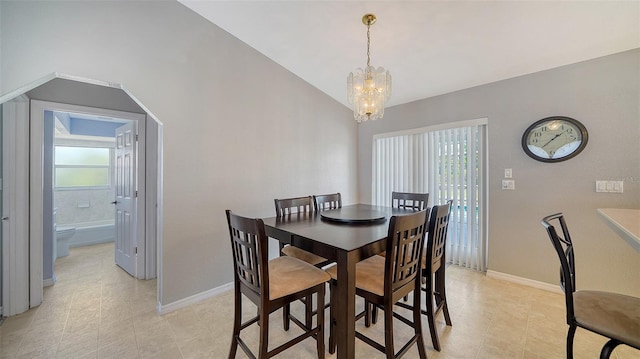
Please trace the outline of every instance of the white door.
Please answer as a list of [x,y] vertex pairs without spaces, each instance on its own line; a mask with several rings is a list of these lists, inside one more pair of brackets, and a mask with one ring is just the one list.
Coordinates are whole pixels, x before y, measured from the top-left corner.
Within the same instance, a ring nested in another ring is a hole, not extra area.
[[115,263],[134,277],[136,276],[136,254],[137,240],[136,236],[137,230],[136,211],[137,207],[136,174],[136,167],[137,163],[136,152],[137,147],[136,122],[131,120],[131,122],[116,129],[115,168],[115,189],[116,193],[115,202],[115,225],[116,229],[115,242]]

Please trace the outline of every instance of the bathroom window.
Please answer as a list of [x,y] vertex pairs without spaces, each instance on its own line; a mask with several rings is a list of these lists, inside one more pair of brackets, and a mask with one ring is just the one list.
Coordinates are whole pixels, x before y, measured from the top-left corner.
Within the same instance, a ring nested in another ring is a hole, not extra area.
[[55,166],[54,181],[56,189],[108,189],[111,185],[111,175],[112,171],[111,162],[111,148],[70,146],[55,146],[54,159]]

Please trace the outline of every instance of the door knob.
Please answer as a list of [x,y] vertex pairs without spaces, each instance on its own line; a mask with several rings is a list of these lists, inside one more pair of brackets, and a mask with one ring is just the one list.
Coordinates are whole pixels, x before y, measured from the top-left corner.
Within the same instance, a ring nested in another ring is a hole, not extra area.
[[117,204],[118,202],[119,201],[115,201],[111,202],[111,204]]
[[6,221],[9,220],[9,217],[2,217],[2,221]]

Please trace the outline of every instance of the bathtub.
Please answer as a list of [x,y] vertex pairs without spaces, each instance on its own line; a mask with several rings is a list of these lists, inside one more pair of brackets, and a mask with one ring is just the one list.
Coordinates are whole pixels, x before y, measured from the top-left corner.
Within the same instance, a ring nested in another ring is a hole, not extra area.
[[76,233],[69,241],[69,247],[75,247],[91,245],[100,243],[113,242],[115,239],[115,225],[113,221],[101,221],[99,222],[89,222],[70,224],[68,225],[76,227]]

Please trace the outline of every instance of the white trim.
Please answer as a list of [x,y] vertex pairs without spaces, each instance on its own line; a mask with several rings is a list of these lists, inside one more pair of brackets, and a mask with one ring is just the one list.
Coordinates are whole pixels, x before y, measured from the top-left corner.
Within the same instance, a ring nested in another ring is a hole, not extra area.
[[[11,216],[10,220],[3,226],[6,231],[11,230],[11,235],[4,236],[2,256],[2,293],[3,315],[8,316],[17,314],[28,310],[29,298],[29,255],[28,240],[18,241],[17,238],[29,238],[29,190],[28,186],[29,170],[29,98],[24,94],[54,79],[59,78],[78,82],[119,89],[123,91],[142,109],[146,112],[146,118],[154,121],[155,126],[147,123],[149,141],[154,138],[155,147],[148,147],[148,151],[157,155],[155,164],[147,161],[147,183],[155,180],[155,189],[147,188],[147,203],[154,203],[148,210],[146,218],[148,226],[156,227],[154,233],[147,232],[146,237],[147,246],[145,256],[142,260],[147,264],[143,274],[148,280],[157,276],[158,302],[162,301],[162,271],[163,203],[162,199],[163,183],[162,175],[163,171],[163,133],[162,122],[129,91],[120,84],[96,80],[54,72],[10,92],[0,96],[0,104],[10,104],[11,100],[24,102],[26,115],[23,121],[17,121],[20,131],[24,128],[25,135],[15,134],[8,140],[3,141],[3,156],[11,155],[11,161],[3,161],[5,166],[18,166],[18,171],[14,168],[3,172],[10,173],[14,177],[19,177],[19,181],[5,178],[4,188],[12,188],[12,191],[2,191],[6,198],[2,201],[13,204],[4,206],[4,216]],[[18,146],[25,147],[20,153],[16,152]],[[16,105],[7,105],[2,108],[8,108]],[[3,131],[4,136],[8,136],[8,132]],[[153,264],[157,264],[154,271]]]
[[417,128],[385,133],[375,134],[373,137],[373,142],[375,145],[375,140],[381,138],[401,136],[427,132],[436,131],[453,128],[487,125],[488,123],[488,117],[475,119],[453,122]]
[[29,140],[30,146],[28,153],[30,171],[28,179],[30,184],[29,191],[29,274],[29,307],[33,308],[40,305],[43,299],[43,225],[44,221],[43,216],[44,178],[43,168],[44,158],[44,114],[41,110],[38,117],[38,105],[39,101],[32,101],[30,106],[31,110],[28,123],[30,128]]
[[20,95],[2,104],[3,116],[3,172],[5,176],[3,180],[3,212],[2,217],[9,217],[2,224],[3,235],[2,264],[2,292],[3,316],[9,316],[21,313],[29,309],[29,268],[28,264],[29,256],[28,241],[24,240],[29,235],[28,218],[29,189],[27,180],[29,175],[28,171],[29,105],[27,96]]
[[548,291],[563,294],[563,293],[559,286],[522,277],[515,276],[510,274],[488,270],[487,271],[487,277],[498,279],[527,286]]
[[[147,271],[148,278],[157,277],[157,294],[158,302],[161,308],[163,289],[163,283],[162,279],[163,267],[162,255],[163,247],[163,170],[163,133],[164,129],[162,123],[154,119],[157,126],[156,130],[157,136],[157,142],[155,150],[157,158],[155,162],[148,166],[151,171],[156,171],[156,195],[155,218],[153,222],[147,222],[151,225],[155,225],[155,229],[156,241],[152,241],[153,248],[147,246],[147,254],[152,257],[155,252],[155,272],[151,273]],[[157,167],[150,167],[156,165],[157,163]],[[146,263],[150,264],[151,260]],[[149,181],[151,179],[147,177]]]
[[135,277],[141,279],[145,279],[146,257],[146,244],[148,240],[153,240],[146,235],[146,198],[147,194],[146,179],[147,156],[146,155],[146,140],[147,136],[146,129],[146,123],[147,117],[144,113],[138,121],[136,121],[137,149],[137,171],[136,175],[137,189],[136,210],[136,223],[137,227],[136,244],[137,249],[136,262],[136,273]]
[[158,313],[161,315],[174,311],[219,295],[233,289],[233,282],[231,282],[221,286],[196,294],[186,298],[175,301],[166,305],[162,305],[159,301],[158,304]]
[[0,97],[0,104],[3,104],[18,97],[22,96],[26,98],[25,93],[52,80],[60,76],[56,73],[52,73],[37,80],[11,91]]
[[[98,80],[95,80],[83,77],[53,72],[38,79],[30,83],[20,87],[0,97],[0,104],[4,103],[17,97],[54,79],[59,78],[78,82],[120,89],[127,93],[136,103],[140,105],[139,103],[121,84]],[[145,107],[141,106],[146,112],[150,113]]]
[[[30,247],[29,251],[30,255],[29,266],[30,288],[29,299],[30,307],[41,305],[43,298],[42,282],[43,232],[42,218],[43,208],[43,163],[44,145],[43,141],[44,131],[44,111],[48,110],[81,113],[86,113],[94,115],[111,117],[136,121],[139,127],[144,128],[145,114],[134,113],[58,103],[36,100],[32,100],[30,122],[31,134],[30,140],[31,144],[30,163],[31,174],[30,179]],[[144,241],[145,222],[143,205],[138,207],[137,221],[138,225],[138,243]],[[142,179],[138,184],[138,190],[141,195],[145,192],[144,174],[145,165],[138,165],[138,177],[142,173]],[[141,267],[144,268],[145,255],[136,256],[136,272]],[[139,141],[140,147],[144,147],[144,135],[140,135]],[[139,162],[144,163],[144,152],[139,157]],[[137,273],[134,273],[134,277],[138,277]]]

